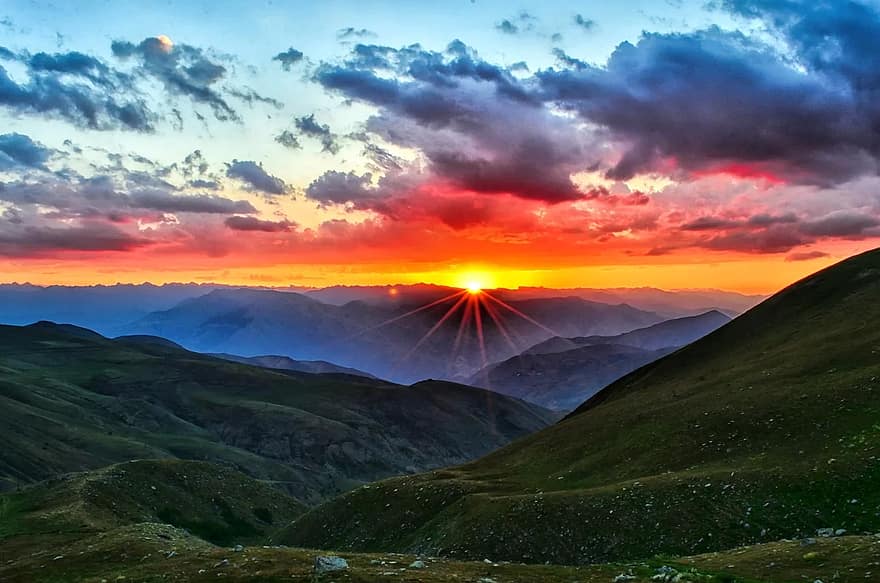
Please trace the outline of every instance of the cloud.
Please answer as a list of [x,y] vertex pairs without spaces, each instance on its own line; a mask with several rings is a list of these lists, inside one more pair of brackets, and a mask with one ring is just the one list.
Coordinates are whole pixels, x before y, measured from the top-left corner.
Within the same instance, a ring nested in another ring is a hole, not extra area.
[[814,238],[801,234],[797,229],[779,225],[775,225],[766,229],[755,231],[746,231],[742,230],[734,231],[712,237],[699,245],[707,249],[751,253],[778,253],[787,252],[796,247],[812,242]]
[[316,120],[314,114],[294,119],[295,127],[304,135],[319,140],[322,145],[322,151],[334,154],[338,153],[340,147],[338,143],[336,134],[332,133],[328,125],[324,124],[319,124]]
[[[590,135],[545,107],[529,88],[512,76],[509,70],[491,64],[481,59],[463,43],[454,42],[441,54],[416,47],[394,48],[360,44],[353,48],[351,58],[342,65],[321,64],[314,79],[328,90],[377,107],[379,111],[366,122],[367,134],[400,147],[419,151],[428,164],[427,179],[453,183],[461,189],[490,194],[510,193],[523,198],[553,202],[578,199],[583,195],[571,181],[571,175],[594,164]],[[395,72],[395,77],[388,77],[387,71]]]
[[111,48],[115,57],[125,60],[133,59],[139,64],[136,73],[160,81],[170,94],[189,98],[192,102],[208,105],[217,121],[240,121],[240,115],[227,101],[225,94],[250,103],[258,100],[277,107],[281,104],[273,99],[261,96],[251,89],[221,85],[221,81],[229,81],[229,69],[201,48],[181,43],[175,43],[165,36],[147,38],[136,44],[121,40],[112,41]]
[[534,29],[538,19],[533,15],[526,11],[522,11],[515,17],[502,20],[495,25],[496,30],[504,34],[515,35],[525,32],[530,31]]
[[596,26],[596,22],[592,19],[586,18],[580,14],[576,14],[574,18],[574,23],[579,27],[585,31],[590,32],[594,30]]
[[865,236],[867,231],[880,225],[880,219],[874,216],[851,210],[838,210],[816,219],[804,223],[803,231],[807,234],[819,237],[832,237],[859,238]]
[[289,149],[300,149],[303,147],[295,134],[289,130],[284,130],[274,138],[276,142]]
[[0,135],[0,171],[20,166],[38,169],[44,169],[46,163],[53,154],[53,150],[35,142],[27,135],[14,133]]
[[360,176],[352,172],[330,171],[326,172],[310,184],[305,191],[307,198],[323,204],[339,204],[352,203],[363,208],[367,202],[374,201],[381,197],[381,193],[370,186],[371,182],[371,174],[365,174]]
[[15,54],[5,49],[7,58],[13,58],[25,67],[28,78],[16,81],[11,78],[4,67],[0,65],[0,105],[17,115],[28,114],[44,114],[67,121],[75,125],[97,130],[124,129],[146,132],[152,131],[155,116],[149,109],[143,97],[130,86],[126,77],[114,71],[96,59],[79,53],[64,53],[53,55],[42,53],[30,57],[25,54]]
[[106,87],[111,87],[115,86],[114,79],[120,76],[103,62],[96,58],[76,51],[71,52],[51,54],[40,52],[26,58],[26,63],[32,72],[46,72],[79,76],[89,80],[98,85]]
[[232,216],[226,219],[224,223],[230,229],[238,231],[267,232],[274,233],[291,231],[296,225],[288,220],[276,221],[261,220],[254,217]]
[[337,30],[336,36],[337,40],[348,40],[355,39],[374,38],[378,35],[374,32],[364,28],[357,29],[353,27],[347,27]]
[[837,185],[862,175],[876,175],[880,166],[880,143],[875,136],[880,112],[874,105],[873,89],[880,80],[880,67],[870,40],[880,35],[880,16],[876,9],[857,3],[812,3],[789,1],[727,1],[727,6],[758,19],[775,32],[784,49],[759,42],[758,37],[712,28],[688,33],[666,34],[645,33],[636,44],[625,42],[617,47],[603,68],[579,62],[562,63],[565,68],[537,72],[545,99],[578,115],[586,122],[604,127],[623,154],[606,172],[610,179],[626,180],[638,174],[676,170],[686,175],[717,173],[752,179],[782,180],[799,184]]
[[262,166],[253,161],[245,161],[233,160],[227,167],[226,176],[232,178],[237,178],[255,190],[268,194],[275,195],[280,195],[285,194],[288,190],[286,183],[281,179],[271,175],[264,170]]
[[215,214],[244,213],[256,213],[257,211],[250,202],[242,200],[234,200],[214,195],[201,194],[195,195],[176,195],[161,191],[143,191],[130,194],[130,206],[134,208],[149,209],[164,212],[181,212]]
[[304,56],[302,52],[291,47],[286,51],[276,54],[273,58],[274,61],[279,61],[283,70],[290,71],[294,65],[303,60]]
[[109,224],[98,222],[90,222],[84,225],[67,227],[35,226],[20,226],[16,228],[0,230],[0,255],[16,257],[38,256],[67,251],[129,251],[153,244],[148,239],[131,235]]
[[740,224],[736,221],[710,216],[703,216],[695,219],[680,226],[681,229],[687,231],[711,231],[724,229],[736,226]]
[[785,257],[785,261],[790,262],[805,261],[822,258],[829,257],[829,254],[821,251],[806,251],[804,252],[797,252],[789,254]]
[[250,202],[206,194],[185,194],[176,187],[161,180],[152,175],[117,169],[117,177],[101,174],[86,178],[66,171],[42,175],[38,180],[20,180],[0,183],[0,201],[5,201],[22,208],[29,207],[54,209],[67,217],[82,217],[86,218],[103,217],[116,221],[123,218],[153,215],[157,212],[169,213],[218,214],[249,214],[258,212]]
[[506,34],[514,35],[519,33],[519,27],[509,20],[505,19],[495,25],[496,30]]

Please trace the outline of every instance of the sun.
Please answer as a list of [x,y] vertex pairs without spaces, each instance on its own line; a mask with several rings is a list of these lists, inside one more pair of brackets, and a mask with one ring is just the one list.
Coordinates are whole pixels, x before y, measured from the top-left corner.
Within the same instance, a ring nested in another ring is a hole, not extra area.
[[484,290],[494,288],[494,278],[492,273],[483,271],[469,271],[467,272],[458,272],[455,285],[471,294],[475,295],[479,294]]

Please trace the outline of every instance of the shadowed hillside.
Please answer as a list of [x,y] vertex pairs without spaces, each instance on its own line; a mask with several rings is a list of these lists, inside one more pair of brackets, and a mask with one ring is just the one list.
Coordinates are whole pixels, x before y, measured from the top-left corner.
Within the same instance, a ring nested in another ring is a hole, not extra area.
[[274,482],[305,502],[311,503],[366,481],[467,461],[552,422],[557,416],[541,408],[494,393],[450,383],[426,382],[410,387],[349,375],[320,375],[263,369],[193,353],[150,339],[111,341],[83,328],[41,323],[26,327],[0,326],[0,431],[4,445],[0,455],[0,489],[8,489],[62,473],[90,469],[117,462],[141,458],[175,458],[224,462],[260,479]]

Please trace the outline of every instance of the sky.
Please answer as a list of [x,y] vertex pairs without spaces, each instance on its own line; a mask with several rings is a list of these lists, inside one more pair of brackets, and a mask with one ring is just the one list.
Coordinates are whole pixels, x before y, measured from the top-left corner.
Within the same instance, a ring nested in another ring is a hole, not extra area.
[[875,2],[772,0],[651,0],[624,2],[367,1],[349,2],[102,1],[54,2],[7,0],[0,4],[0,281],[57,284],[205,282],[266,286],[416,283],[493,286],[714,288],[768,293],[847,256],[875,247],[880,236],[880,62],[875,57],[880,30],[880,6]]

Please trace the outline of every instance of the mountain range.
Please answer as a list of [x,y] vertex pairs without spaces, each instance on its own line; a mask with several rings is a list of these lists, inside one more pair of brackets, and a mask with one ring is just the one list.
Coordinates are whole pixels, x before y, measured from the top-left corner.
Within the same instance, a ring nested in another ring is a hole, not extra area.
[[462,297],[462,291],[436,298],[426,304],[373,305],[359,301],[338,305],[323,303],[305,294],[251,289],[223,289],[185,300],[168,310],[154,312],[117,330],[121,334],[152,335],[163,337],[200,352],[233,354],[247,357],[275,354],[301,360],[323,360],[397,382],[409,383],[430,377],[463,381],[489,362],[505,359],[534,344],[555,335],[576,336],[596,334],[615,334],[663,321],[661,316],[625,305],[608,305],[572,297],[535,299],[506,303],[510,308],[527,316],[521,316],[510,311],[503,317],[504,331],[484,312],[480,335],[472,325],[461,326],[466,312],[460,308],[444,321],[443,317]]
[[644,328],[613,336],[595,336],[571,338],[553,337],[528,349],[521,354],[491,365],[475,373],[469,380],[469,384],[484,387],[556,410],[569,411],[575,408],[605,386],[630,372],[696,340],[730,321],[728,316],[714,310],[700,315],[669,320]]

